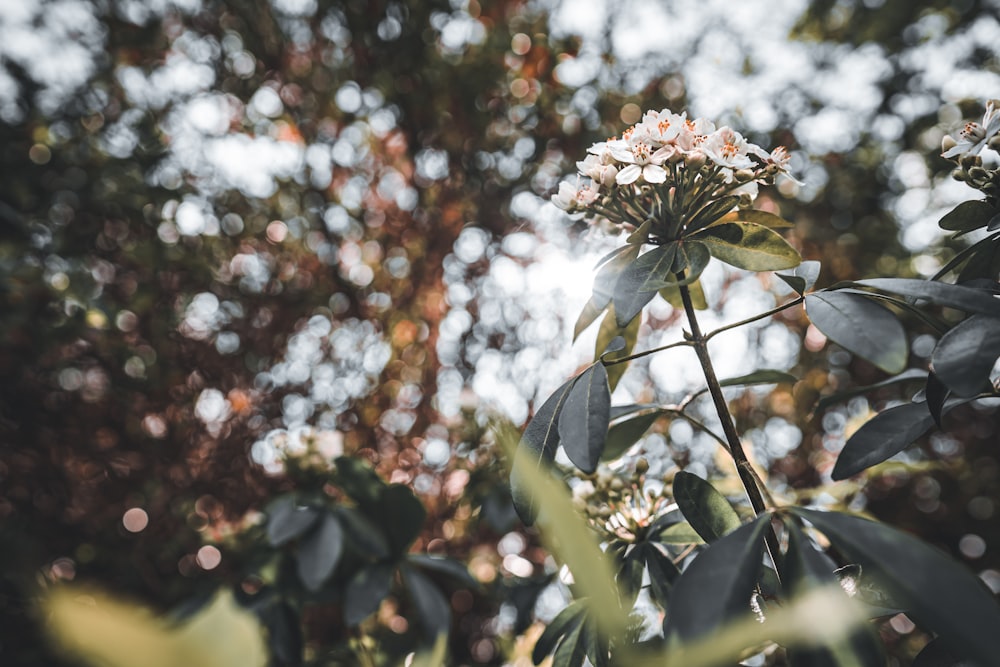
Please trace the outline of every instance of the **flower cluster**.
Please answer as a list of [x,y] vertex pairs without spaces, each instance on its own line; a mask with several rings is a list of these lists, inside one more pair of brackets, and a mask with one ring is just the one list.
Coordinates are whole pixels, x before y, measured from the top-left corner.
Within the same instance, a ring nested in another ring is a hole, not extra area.
[[772,183],[777,173],[786,173],[790,155],[780,146],[770,153],[748,141],[738,132],[727,126],[717,128],[709,119],[689,119],[685,113],[677,114],[666,109],[659,111],[648,110],[640,122],[626,130],[620,137],[591,145],[585,160],[576,163],[580,174],[576,183],[563,182],[551,201],[567,212],[579,212],[604,218],[613,223],[639,225],[649,218],[661,218],[675,234],[683,231],[684,218],[709,202],[731,195],[739,196],[742,205],[749,205],[756,196],[759,183]]
[[953,174],[956,179],[967,183],[971,186],[980,190],[989,196],[997,196],[1000,191],[1000,168],[986,168],[980,155],[984,147],[1000,153],[1000,100],[988,100],[982,123],[971,121],[965,124],[957,139],[949,135],[945,136],[942,142],[942,157],[953,160],[959,166]]

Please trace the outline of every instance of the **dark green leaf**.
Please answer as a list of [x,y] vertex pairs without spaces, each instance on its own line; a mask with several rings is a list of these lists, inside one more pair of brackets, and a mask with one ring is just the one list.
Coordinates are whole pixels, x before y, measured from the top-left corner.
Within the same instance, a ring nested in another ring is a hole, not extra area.
[[867,422],[850,437],[839,455],[831,476],[835,480],[845,479],[886,460],[904,449],[928,431],[934,422],[925,402],[899,405],[883,411]]
[[788,383],[794,384],[798,381],[797,377],[786,372],[772,369],[762,369],[746,375],[733,378],[724,379],[719,381],[720,386],[724,387],[735,386],[748,386],[765,384]]
[[313,526],[321,514],[316,508],[299,506],[293,497],[284,497],[273,502],[268,509],[268,518],[266,530],[269,543],[273,546],[280,546],[291,540],[300,536]]
[[344,534],[340,522],[332,514],[325,514],[314,529],[300,542],[296,554],[298,577],[310,592],[317,592],[333,572],[342,555],[344,544]]
[[643,549],[643,556],[650,581],[650,589],[653,599],[663,608],[667,607],[673,585],[681,575],[678,568],[669,557],[654,544],[648,542],[641,545]]
[[337,481],[344,491],[362,507],[366,512],[377,511],[378,500],[387,485],[371,468],[368,464],[360,460],[346,456],[336,458]]
[[975,667],[971,662],[957,659],[946,649],[939,637],[930,641],[915,658],[912,667]]
[[606,368],[599,361],[578,377],[566,399],[558,421],[559,436],[568,457],[582,472],[591,473],[595,471],[607,436],[610,413],[610,396]]
[[971,312],[1000,316],[1000,300],[995,297],[991,291],[960,285],[956,285],[934,281],[914,279],[883,278],[858,281],[857,285],[914,298],[925,299],[934,304]]
[[410,594],[410,598],[418,612],[417,617],[424,629],[426,639],[432,643],[440,634],[447,634],[451,624],[451,610],[449,601],[435,584],[425,575],[415,568],[404,566],[401,570],[404,582]]
[[775,275],[786,283],[800,295],[804,295],[805,292],[812,288],[818,278],[821,268],[820,262],[813,260],[804,261],[790,272],[785,274],[777,273]]
[[799,265],[801,258],[798,252],[781,236],[769,228],[753,223],[734,222],[716,225],[698,233],[696,238],[707,246],[712,256],[736,267],[751,271],[771,271],[791,268]]
[[929,373],[927,377],[927,381],[924,392],[926,404],[935,424],[939,429],[943,429],[942,423],[945,403],[950,396],[950,390],[937,377],[934,373]]
[[652,285],[661,284],[668,274],[673,262],[676,244],[669,244],[657,248],[640,256],[621,272],[615,284],[612,300],[615,312],[617,326],[624,329],[655,295],[657,287]]
[[583,638],[585,645],[586,656],[590,661],[591,667],[608,667],[609,663],[609,650],[606,642],[602,638],[596,627],[596,623],[593,618],[588,616],[585,620],[583,631]]
[[856,388],[824,397],[816,405],[816,411],[821,411],[832,405],[856,396],[868,393],[877,389],[908,381],[927,378],[927,372],[920,369],[909,369],[904,372],[877,383]]
[[[793,667],[843,667],[847,665],[884,666],[885,662],[881,644],[870,627],[864,626],[853,631],[848,638],[829,646],[819,646],[789,651],[789,660]],[[800,594],[818,586],[831,586],[839,583],[834,571],[833,562],[813,546],[796,523],[789,521],[786,525],[789,541],[788,550],[785,558],[784,576],[790,581],[793,595]]]
[[955,395],[965,397],[974,396],[989,388],[990,375],[996,361],[1000,354],[1000,318],[983,315],[973,315],[954,327],[941,338],[933,353],[931,362],[934,373]]
[[666,544],[699,544],[705,541],[694,529],[688,521],[680,521],[661,528],[651,535],[649,539]]
[[807,313],[813,324],[830,339],[889,373],[898,373],[905,368],[908,355],[908,346],[905,331],[896,317],[887,309],[862,296],[841,292],[820,292],[808,295],[805,302]]
[[629,545],[621,542],[621,547],[614,554],[620,562],[616,579],[622,598],[623,606],[629,609],[633,606],[642,587],[645,571],[645,563],[642,552],[644,544],[635,545],[625,556],[625,551]]
[[636,443],[657,419],[665,413],[661,411],[653,411],[613,424],[608,430],[603,452],[601,456],[602,460],[614,460],[623,455],[631,446]]
[[366,566],[359,571],[348,581],[345,593],[344,612],[344,621],[350,626],[356,626],[377,610],[382,601],[388,594],[390,590],[394,568],[391,564],[382,562]]
[[291,667],[297,667],[302,664],[303,640],[299,615],[295,611],[288,603],[280,601],[267,607],[260,612],[261,619],[267,630],[268,646],[272,656],[281,665]]
[[560,440],[558,424],[561,411],[576,379],[574,378],[565,383],[550,396],[536,412],[526,428],[517,449],[510,477],[511,495],[517,514],[526,525],[531,525],[534,521],[538,509],[534,505],[532,489],[521,481],[518,460],[535,467],[541,467],[553,461]]
[[333,510],[339,517],[346,536],[356,551],[366,557],[376,559],[386,558],[389,554],[389,545],[386,536],[380,528],[354,508],[346,507],[338,507]]
[[972,246],[973,252],[957,277],[956,282],[963,283],[981,279],[994,280],[1000,271],[1000,235],[995,234]]
[[560,612],[548,625],[536,642],[532,652],[532,662],[537,665],[542,662],[548,655],[552,653],[560,639],[572,631],[575,627],[583,622],[585,615],[585,608],[581,600],[572,603]]
[[581,667],[586,657],[586,643],[584,635],[584,631],[586,624],[585,619],[583,622],[576,624],[573,628],[563,639],[560,643],[553,656],[552,667]]
[[391,556],[397,557],[404,553],[420,532],[426,517],[426,512],[423,506],[410,489],[404,485],[392,484],[385,490],[380,501],[381,511],[379,515],[379,519],[386,532],[388,539]]
[[[693,240],[682,240],[673,244],[676,248],[674,255],[674,261],[668,272],[659,280],[648,280],[645,287],[657,290],[685,285],[690,285],[698,280],[711,259],[711,254],[708,249],[703,243]],[[680,280],[677,276],[683,272],[685,276]]]
[[731,211],[739,202],[739,196],[727,196],[710,202],[697,212],[686,224],[686,233],[690,234],[696,231],[712,224]]
[[407,559],[413,566],[440,573],[455,579],[468,588],[479,588],[480,584],[469,572],[465,564],[459,561],[450,558],[418,554],[411,554]]
[[986,255],[992,257],[1000,240],[1000,235],[994,235],[982,239],[970,246],[965,248],[959,252],[943,266],[936,273],[930,280],[937,280],[946,275],[950,271],[958,266],[971,257],[981,255]]
[[719,219],[723,222],[748,222],[763,225],[772,229],[785,228],[791,228],[795,226],[793,223],[769,212],[756,209],[741,209],[727,214]]
[[724,496],[709,483],[696,475],[685,471],[681,471],[676,474],[673,484],[673,494],[681,512],[695,530],[706,542],[711,543],[739,527],[741,523],[739,517]]
[[742,526],[709,546],[705,551],[701,552],[683,572],[673,587],[664,633],[668,639],[674,636],[687,640],[706,636],[740,615],[750,614],[750,600],[761,568],[764,545],[764,531],[768,528],[770,516],[765,513],[749,524]]
[[922,628],[939,634],[946,648],[956,655],[980,661],[984,665],[994,664],[1000,651],[1000,606],[979,578],[945,554],[910,535],[885,525],[850,515],[797,508],[792,511],[808,520],[830,540],[838,551],[864,568],[865,573],[878,579],[891,596],[907,609],[907,614]]
[[616,420],[627,415],[646,410],[659,409],[659,406],[655,404],[625,404],[627,405],[613,406],[612,407],[609,414],[610,420]]
[[939,225],[943,230],[964,232],[979,228],[987,225],[992,217],[996,214],[996,210],[983,200],[964,201],[941,219]]

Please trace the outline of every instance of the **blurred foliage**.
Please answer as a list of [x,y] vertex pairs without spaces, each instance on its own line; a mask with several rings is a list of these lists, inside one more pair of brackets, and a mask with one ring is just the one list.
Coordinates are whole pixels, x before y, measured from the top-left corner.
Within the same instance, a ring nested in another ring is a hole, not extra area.
[[[161,612],[225,586],[257,586],[261,512],[278,496],[329,504],[330,460],[341,453],[369,464],[386,483],[413,487],[428,516],[408,551],[453,556],[484,586],[449,590],[453,619],[449,653],[457,664],[499,664],[519,650],[513,638],[533,624],[536,598],[554,578],[536,533],[517,529],[501,463],[469,387],[484,349],[512,355],[527,345],[523,306],[490,304],[487,286],[492,259],[528,260],[504,249],[503,237],[535,228],[517,198],[546,198],[585,146],[618,132],[626,104],[683,109],[689,102],[681,61],[652,57],[638,63],[614,55],[611,20],[597,39],[601,73],[583,84],[562,82],[558,65],[583,59],[584,38],[551,29],[548,4],[517,1],[167,2],[45,0],[23,3],[24,24],[44,42],[36,51],[11,49],[24,34],[0,47],[4,91],[0,115],[0,445],[0,663],[59,664],[41,633],[34,601],[40,587],[64,580],[92,581]],[[904,148],[928,157],[931,174],[947,168],[933,147],[940,133],[936,104],[906,118],[902,135],[887,141],[865,127],[849,150],[802,157],[826,179],[811,197],[768,191],[770,205],[796,224],[792,237],[805,257],[823,261],[822,282],[916,272],[885,195],[907,189],[889,166]],[[869,509],[957,553],[960,537],[981,534],[988,547],[977,566],[1000,571],[1000,536],[988,523],[1000,494],[993,418],[969,407],[956,409],[943,467],[883,469],[863,486],[837,486],[840,500],[867,499]],[[834,464],[830,450],[860,415],[837,408],[837,433],[807,414],[817,397],[882,379],[877,368],[829,346],[802,350],[795,373],[804,381],[763,396],[747,392],[732,402],[740,432],[761,429],[776,415],[800,427],[803,445],[769,467],[790,489],[813,487]],[[986,3],[890,3],[812,3],[796,34],[822,43],[878,41],[891,53],[925,39],[927,17],[945,16],[944,35],[960,35],[989,11]],[[339,640],[335,606],[309,602],[302,629],[306,656]],[[893,58],[891,73],[879,80],[879,117],[892,117],[915,85],[912,66]],[[441,329],[449,311],[463,308],[472,321],[452,350]],[[441,410],[442,367],[459,374],[458,410]],[[454,250],[465,229],[482,234],[484,249],[463,259]],[[514,531],[520,568],[506,569],[496,543]],[[388,604],[375,621],[382,640],[396,637]],[[875,394],[873,404],[905,398],[904,385],[890,385]],[[959,238],[925,254],[946,261],[964,242]],[[770,144],[798,145],[793,130],[776,130]],[[782,324],[802,334],[809,323],[794,311]],[[996,62],[972,51],[966,61],[996,71]],[[516,618],[507,626],[495,622],[501,605]],[[791,111],[780,109],[778,127],[793,127]],[[539,388],[524,378],[525,401]],[[822,102],[808,99],[802,112],[819,110]],[[0,19],[16,26],[17,11]],[[547,353],[567,344],[549,340]]]

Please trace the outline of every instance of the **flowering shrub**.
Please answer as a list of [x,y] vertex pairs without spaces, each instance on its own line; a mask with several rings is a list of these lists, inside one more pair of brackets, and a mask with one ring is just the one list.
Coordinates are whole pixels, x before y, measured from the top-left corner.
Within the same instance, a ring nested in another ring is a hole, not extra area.
[[[789,159],[784,147],[768,152],[730,128],[667,111],[651,111],[619,137],[594,144],[579,163],[577,183],[563,183],[552,200],[560,208],[609,231],[627,233],[626,241],[599,264],[593,294],[576,325],[577,333],[603,317],[595,361],[541,404],[523,433],[510,479],[515,506],[523,520],[560,533],[546,511],[565,520],[537,469],[585,479],[575,485],[574,506],[586,515],[613,570],[623,616],[632,612],[644,587],[662,619],[662,634],[640,643],[635,625],[610,620],[606,603],[574,602],[550,623],[533,652],[535,663],[554,653],[554,664],[628,664],[649,647],[668,646],[667,664],[707,664],[734,659],[759,643],[785,644],[792,665],[884,665],[884,651],[869,619],[904,611],[921,627],[938,635],[923,659],[949,654],[990,665],[1000,653],[1000,608],[974,575],[913,537],[882,524],[822,508],[777,506],[746,456],[721,387],[796,381],[785,372],[766,368],[738,378],[719,379],[706,345],[715,335],[802,304],[814,326],[833,341],[897,378],[888,382],[925,381],[924,391],[911,403],[884,410],[848,440],[832,473],[835,480],[849,477],[893,456],[937,424],[949,409],[975,398],[999,395],[990,375],[1000,352],[1000,300],[995,299],[1000,220],[996,195],[1000,170],[985,166],[980,153],[1000,142],[1000,111],[992,100],[981,123],[967,123],[959,139],[945,138],[943,156],[959,163],[955,176],[985,193],[987,199],[965,202],[940,221],[943,229],[964,233],[985,226],[990,235],[953,258],[933,280],[874,279],[813,290],[819,263],[805,262],[777,230],[793,226],[775,214],[751,208],[759,188],[787,171]],[[683,469],[667,477],[662,492],[650,493],[643,484],[649,462],[640,459],[629,482],[610,476],[602,462],[617,459],[660,418],[682,419],[713,437],[730,457],[755,517],[748,522],[710,482]],[[795,270],[776,275],[795,290],[783,304],[745,320],[703,333],[697,318],[698,279],[712,257],[749,272]],[[692,347],[703,370],[706,388],[676,405],[611,405],[611,394],[626,362],[676,347]],[[659,294],[684,311],[688,324],[683,340],[633,354],[642,308]],[[943,332],[928,369],[911,367],[904,311]],[[723,431],[720,435],[688,413],[695,395],[709,393]],[[951,329],[939,314],[941,306],[970,314]],[[718,631],[748,616],[762,622],[757,630]],[[801,608],[814,615],[806,630],[790,631]],[[839,593],[815,608],[811,594],[830,586]],[[560,447],[573,466],[561,469],[555,462]],[[938,280],[958,270],[957,284]],[[845,599],[860,603],[843,614]],[[576,580],[601,575],[577,571]]]

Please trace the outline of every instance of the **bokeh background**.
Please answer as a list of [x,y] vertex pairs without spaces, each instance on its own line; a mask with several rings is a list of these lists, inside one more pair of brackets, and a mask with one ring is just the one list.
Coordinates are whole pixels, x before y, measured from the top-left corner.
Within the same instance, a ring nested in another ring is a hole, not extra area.
[[[594,262],[617,241],[563,215],[547,200],[591,143],[618,134],[648,109],[669,108],[731,125],[762,146],[788,146],[794,176],[763,192],[757,204],[796,223],[789,240],[823,266],[819,284],[873,276],[929,277],[964,243],[943,238],[935,223],[955,204],[976,194],[951,178],[939,142],[1000,93],[1000,4],[995,0],[639,1],[629,0],[368,0],[6,0],[0,8],[0,664],[57,664],[31,601],[39,586],[66,580],[91,582],[163,611],[221,585],[240,585],[244,562],[238,537],[271,498],[322,472],[322,463],[288,465],[312,439],[328,454],[365,458],[387,481],[411,485],[430,513],[413,550],[461,559],[489,592],[454,594],[451,650],[457,664],[500,664],[517,660],[518,636],[565,599],[535,532],[521,528],[508,501],[502,457],[485,434],[493,418],[523,424],[533,408],[593,355],[594,331],[571,342],[573,323],[590,292]],[[885,379],[879,370],[826,341],[796,308],[715,341],[721,372],[735,376],[762,366],[791,371],[798,384],[732,394],[737,421],[777,493],[864,509],[949,551],[1000,590],[1000,477],[993,406],[982,402],[956,410],[946,433],[935,433],[864,479],[828,486],[830,468],[847,435],[873,413],[919,388],[898,384],[814,412],[818,397]],[[713,266],[702,279],[710,306],[702,327],[731,323],[773,306],[783,291],[769,279]],[[675,402],[698,385],[698,366],[681,350],[632,365],[615,394],[615,402]],[[659,424],[637,447],[657,476],[684,467],[704,475],[722,474],[712,442],[679,422]],[[643,321],[640,348],[679,338],[679,312],[658,300]],[[911,366],[925,366],[935,338],[916,330]],[[307,626],[307,645],[332,641],[320,615]],[[903,644],[913,629],[901,620],[889,629]]]

